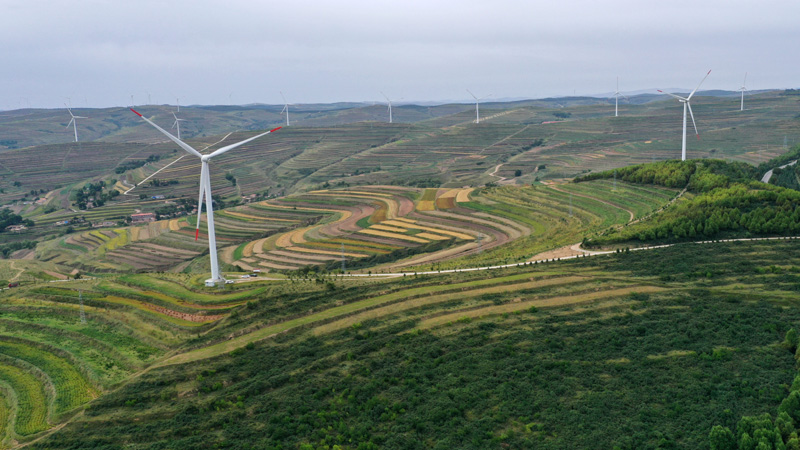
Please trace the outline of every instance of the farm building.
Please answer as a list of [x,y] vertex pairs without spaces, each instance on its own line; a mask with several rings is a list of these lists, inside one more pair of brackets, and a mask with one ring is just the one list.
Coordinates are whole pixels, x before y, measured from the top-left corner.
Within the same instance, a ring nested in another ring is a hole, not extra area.
[[92,224],[93,229],[94,228],[105,227],[111,227],[116,225],[116,222],[110,221],[103,221],[101,222],[97,222]]
[[18,232],[22,231],[26,229],[26,226],[24,225],[9,225],[11,226],[7,226],[6,229],[8,231],[14,232]]
[[155,222],[156,218],[154,213],[141,213],[137,214],[131,214],[131,223],[138,223]]

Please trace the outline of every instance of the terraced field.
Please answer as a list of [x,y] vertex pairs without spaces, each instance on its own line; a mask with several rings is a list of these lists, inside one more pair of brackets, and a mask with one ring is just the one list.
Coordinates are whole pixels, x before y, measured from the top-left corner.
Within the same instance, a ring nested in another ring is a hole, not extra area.
[[315,191],[261,204],[270,207],[294,208],[325,214],[326,218],[315,225],[297,228],[282,234],[245,243],[223,252],[225,261],[245,269],[294,270],[310,265],[325,265],[332,269],[346,259],[345,268],[365,263],[384,263],[380,269],[428,270],[524,260],[541,251],[580,241],[583,237],[614,225],[621,225],[641,217],[664,205],[677,194],[676,190],[603,182],[530,187],[506,187],[476,191],[472,188],[428,189],[423,190],[382,186],[363,186],[356,189]]
[[[493,441],[521,447],[563,448],[575,440],[574,427],[591,427],[591,434],[581,434],[581,449],[601,440],[604,447],[632,443],[629,431],[649,423],[657,433],[638,437],[649,446],[671,441],[678,448],[703,448],[712,424],[777,408],[796,369],[793,355],[778,345],[785,329],[800,318],[792,304],[799,240],[678,246],[649,252],[634,252],[480,272],[402,277],[388,280],[335,281],[334,291],[312,282],[292,282],[299,291],[269,297],[238,309],[237,320],[220,323],[178,354],[164,356],[153,369],[94,403],[87,413],[32,448],[66,449],[81,443],[99,444],[106,439],[132,438],[141,448],[168,445],[204,448],[248,442],[289,447],[329,445],[353,437],[354,441],[417,442],[431,435],[445,436],[455,448],[487,448]],[[543,414],[520,417],[518,412],[533,404]],[[236,433],[228,433],[224,418],[237,417]],[[307,420],[317,420],[322,434],[300,425]],[[709,389],[717,393],[699,402],[696,395]],[[760,389],[745,388],[752,380],[759,380]],[[386,405],[375,418],[375,401]],[[426,422],[425,429],[413,424],[416,417]],[[739,376],[725,379],[735,367]],[[200,405],[217,405],[202,411]]]
[[[258,283],[218,292],[196,292],[191,278],[184,276],[123,275],[118,277],[57,283],[28,282],[15,289],[0,291],[0,423],[0,448],[31,439],[77,413],[86,404],[185,343],[228,317],[232,311],[248,302],[281,291],[284,287]],[[15,262],[0,261],[0,267],[6,268]]]

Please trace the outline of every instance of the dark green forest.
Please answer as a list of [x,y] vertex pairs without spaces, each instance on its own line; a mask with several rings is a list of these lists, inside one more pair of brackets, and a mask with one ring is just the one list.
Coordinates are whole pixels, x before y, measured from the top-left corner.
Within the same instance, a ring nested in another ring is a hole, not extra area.
[[[793,189],[789,182],[783,183],[786,187],[762,183],[758,180],[765,170],[747,164],[726,162],[717,160],[690,160],[686,161],[668,161],[628,167],[616,170],[616,176],[625,181],[642,184],[652,184],[676,188],[685,187],[690,196],[681,199],[666,209],[642,221],[620,229],[614,228],[586,239],[583,244],[590,247],[629,242],[677,242],[686,240],[795,235],[800,232],[800,191]],[[615,177],[614,170],[580,177],[576,182]],[[786,156],[774,159],[774,164],[785,163]],[[794,170],[787,168],[781,173],[790,173],[794,177]],[[792,159],[799,149],[790,153],[788,158]]]

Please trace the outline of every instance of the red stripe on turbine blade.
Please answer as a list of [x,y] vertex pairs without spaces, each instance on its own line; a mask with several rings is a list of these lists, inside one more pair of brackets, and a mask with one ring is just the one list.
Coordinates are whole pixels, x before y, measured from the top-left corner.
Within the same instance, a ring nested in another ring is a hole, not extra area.
[[700,140],[700,136],[698,133],[696,136],[698,140]]
[[278,127],[276,128],[275,128],[269,131],[271,132],[269,133],[274,132],[282,128],[283,127]]
[[143,117],[142,114],[139,113],[132,108],[129,108],[130,110],[136,114],[141,117]]
[[196,235],[195,240],[197,241],[199,237],[199,228],[197,228],[196,231]]

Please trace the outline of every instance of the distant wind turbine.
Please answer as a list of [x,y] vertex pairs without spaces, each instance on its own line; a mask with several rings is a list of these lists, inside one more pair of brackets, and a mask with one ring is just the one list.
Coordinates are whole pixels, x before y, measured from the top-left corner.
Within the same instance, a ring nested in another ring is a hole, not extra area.
[[687,120],[687,107],[692,119],[693,125],[695,129],[697,138],[699,139],[699,133],[697,130],[690,103],[690,100],[695,93],[710,74],[711,70],[709,70],[705,77],[701,81],[698,85],[686,98],[659,90],[657,91],[675,98],[684,105],[683,112],[683,124],[682,147],[682,154],[681,158],[684,162],[686,159],[686,142]]
[[744,95],[746,90],[747,92],[746,83],[747,73],[745,73],[744,80],[742,86],[737,90],[741,91],[741,105],[740,110],[743,111],[744,109]]
[[387,101],[388,105],[389,121],[389,123],[393,123],[392,112],[392,103],[390,99],[381,91],[381,93]]
[[289,106],[295,106],[288,104],[288,103],[282,91],[280,91],[281,96],[284,101],[284,107],[281,112],[282,115],[285,111],[286,117],[286,126],[290,126],[289,111]]
[[614,91],[615,103],[615,117],[618,117],[618,100],[619,96],[621,96],[627,100],[629,98],[622,94],[619,90],[619,80],[617,76],[617,87],[615,93]]
[[77,120],[75,119],[86,119],[89,117],[77,116],[76,116],[72,113],[70,107],[65,104],[71,117],[71,119],[67,125],[66,124],[66,129],[68,129],[70,125],[73,125],[74,132],[75,142],[78,142],[78,137],[76,123],[77,125]]
[[185,121],[185,119],[181,119],[177,117],[175,113],[174,112],[172,113],[175,119],[175,121],[172,127],[170,128],[176,128],[177,132],[177,139],[181,139],[180,125],[179,122],[181,121]]
[[177,112],[180,112],[180,107],[179,98],[176,98]]
[[202,207],[205,195],[207,211],[209,250],[211,266],[211,278],[205,281],[205,286],[212,287],[219,283],[224,283],[224,279],[220,273],[217,254],[212,201],[213,203],[211,188],[209,169],[209,160],[228,151],[282,128],[278,127],[266,132],[233,144],[218,149],[209,154],[204,155],[157,125],[132,108],[132,111],[187,152],[201,159],[200,190],[199,189],[198,217],[196,231],[196,241],[199,236],[199,230],[202,213]]
[[479,98],[472,93],[468,88],[467,91],[475,100],[476,110],[476,123],[480,123],[479,108],[479,104],[480,100],[484,99],[492,95],[492,94],[487,95]]

